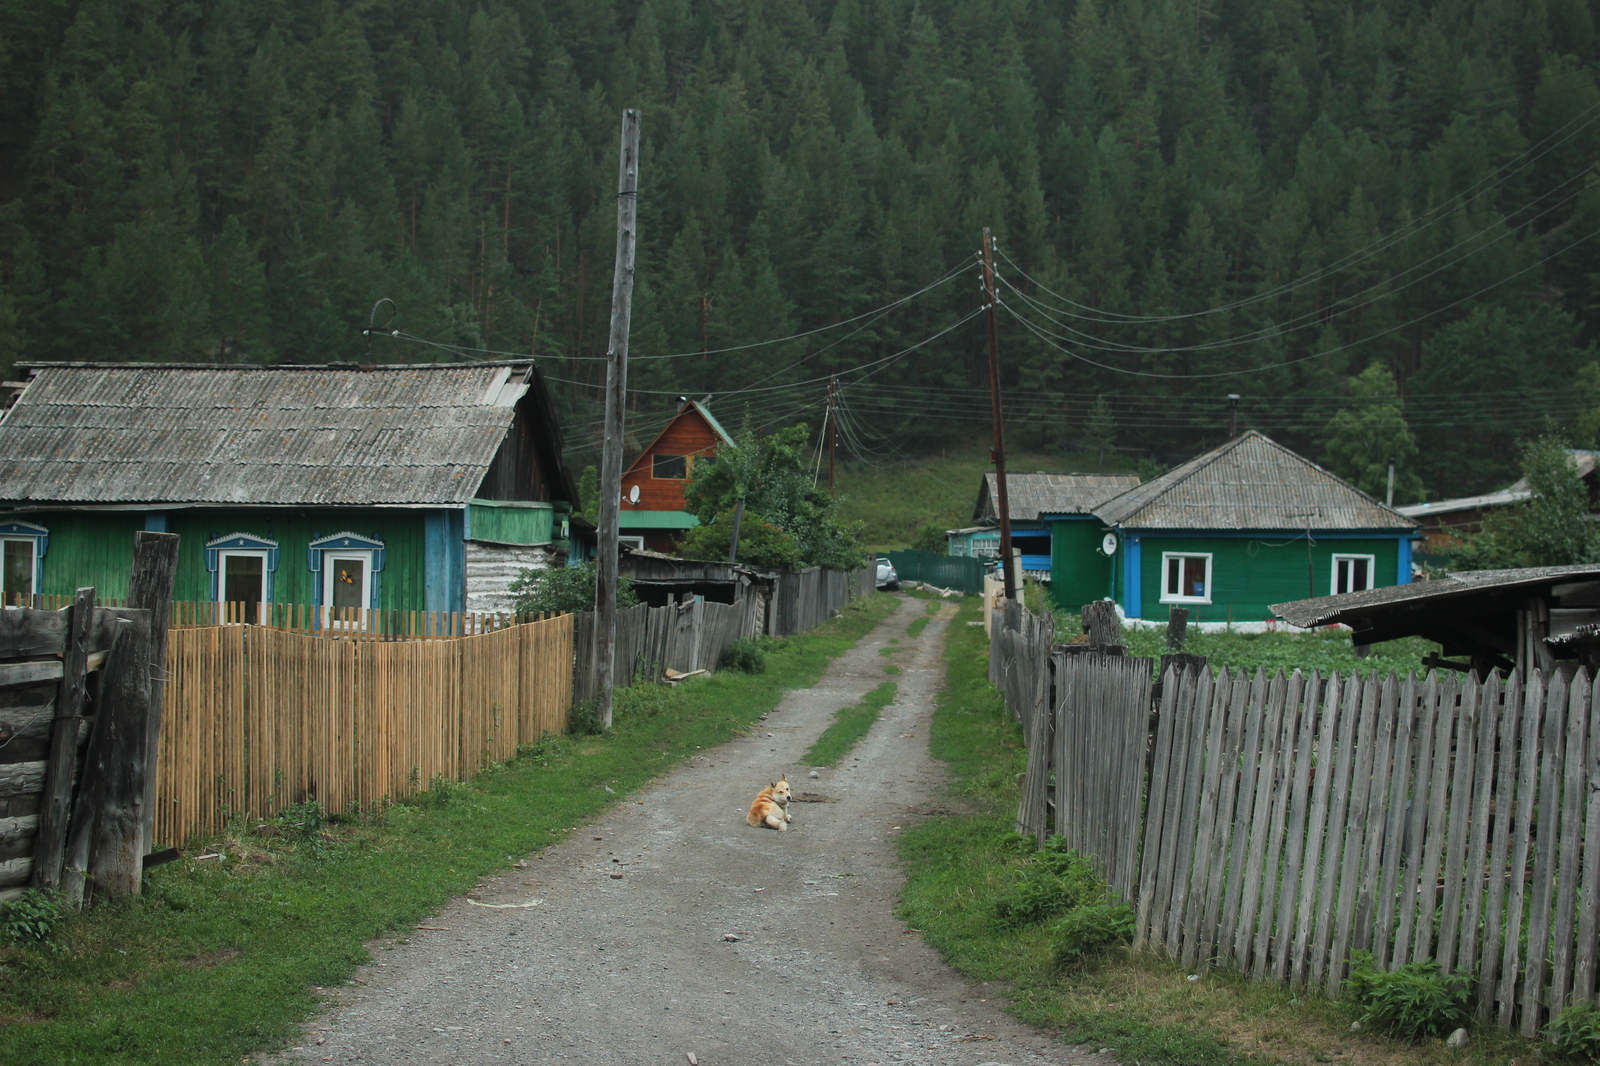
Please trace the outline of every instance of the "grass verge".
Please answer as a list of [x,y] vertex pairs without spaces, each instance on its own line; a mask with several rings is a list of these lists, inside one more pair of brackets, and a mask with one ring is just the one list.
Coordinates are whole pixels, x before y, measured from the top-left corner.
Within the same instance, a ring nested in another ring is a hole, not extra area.
[[840,710],[812,747],[805,755],[803,761],[808,766],[831,766],[847,753],[871,728],[878,719],[883,708],[892,703],[897,693],[897,683],[890,681],[881,685],[866,694],[860,703]]
[[253,1051],[281,1046],[322,1002],[321,989],[342,984],[368,956],[368,941],[409,928],[487,874],[561,837],[696,750],[727,741],[774,707],[786,691],[815,683],[830,659],[852,646],[896,606],[893,597],[874,596],[809,634],[774,643],[761,675],[728,671],[670,689],[647,685],[617,692],[613,731],[599,736],[549,736],[514,760],[465,784],[444,783],[372,818],[327,819],[306,805],[268,823],[242,823],[203,850],[221,858],[187,859],[151,871],[143,897],[71,917],[46,942],[0,947],[0,1062],[30,1066],[119,1066],[236,1063]]
[[1533,1046],[1488,1025],[1474,1031],[1470,1048],[1456,1052],[1435,1039],[1414,1045],[1348,1029],[1353,1016],[1342,1003],[1297,995],[1285,986],[1213,971],[1193,981],[1177,965],[1157,956],[1115,949],[1079,967],[1062,969],[1054,965],[1045,924],[1007,930],[994,920],[994,901],[1014,885],[1027,856],[1012,833],[1019,781],[1027,759],[1021,736],[987,677],[987,646],[982,627],[965,624],[980,618],[977,598],[964,599],[946,634],[947,684],[939,698],[929,741],[933,755],[951,766],[961,814],[929,819],[903,833],[898,844],[907,874],[900,913],[951,965],[971,979],[1003,986],[1013,1012],[1024,1020],[1055,1032],[1066,1042],[1114,1049],[1117,1062],[1153,1066],[1220,1066],[1231,1063],[1485,1066],[1537,1061]]

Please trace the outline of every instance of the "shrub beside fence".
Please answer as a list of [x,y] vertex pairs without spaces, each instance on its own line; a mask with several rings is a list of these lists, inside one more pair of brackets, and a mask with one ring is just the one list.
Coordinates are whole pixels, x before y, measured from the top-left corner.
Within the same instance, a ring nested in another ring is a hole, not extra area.
[[1136,945],[1169,953],[1194,972],[1216,964],[1338,997],[1353,953],[1370,950],[1380,971],[1423,960],[1472,978],[1476,1013],[1533,1037],[1569,1003],[1595,1002],[1600,950],[1600,694],[1587,672],[1500,677],[1336,675],[1213,673],[1202,664],[1170,663],[1161,678],[1153,733],[1149,734],[1151,661],[1078,653],[1058,644],[1041,672],[1036,665],[1044,629],[1013,610],[996,613],[990,670],[1031,743],[1018,829],[1037,832],[1053,806],[1057,832],[1100,860],[1111,884],[1137,907]]
[[223,827],[234,812],[265,818],[291,804],[314,798],[331,812],[376,803],[425,787],[436,777],[465,781],[489,763],[512,758],[520,745],[566,728],[571,700],[573,616],[567,615],[452,640],[339,640],[253,625],[177,628],[169,634],[165,707],[157,776],[156,839],[173,844]]

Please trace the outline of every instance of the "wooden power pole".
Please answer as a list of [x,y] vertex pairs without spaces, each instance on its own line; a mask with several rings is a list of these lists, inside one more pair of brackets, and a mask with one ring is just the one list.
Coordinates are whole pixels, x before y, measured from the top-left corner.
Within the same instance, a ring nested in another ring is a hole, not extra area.
[[637,234],[637,202],[640,111],[629,108],[623,112],[620,150],[616,248],[605,396],[605,423],[600,488],[594,668],[597,679],[596,719],[603,729],[612,725],[619,549],[618,528],[620,507],[627,362]]
[[1016,600],[1016,590],[1012,572],[1012,547],[1003,436],[1003,414],[1000,385],[997,327],[995,311],[996,303],[992,257],[992,241],[990,229],[986,226],[983,230],[983,269],[986,300],[989,364],[994,442],[992,458],[996,469],[997,499],[1000,527],[1000,547],[1004,594],[1008,600]]
[[830,377],[828,400],[828,488],[831,494],[835,487],[835,465],[837,426],[837,398],[838,392],[837,375]]

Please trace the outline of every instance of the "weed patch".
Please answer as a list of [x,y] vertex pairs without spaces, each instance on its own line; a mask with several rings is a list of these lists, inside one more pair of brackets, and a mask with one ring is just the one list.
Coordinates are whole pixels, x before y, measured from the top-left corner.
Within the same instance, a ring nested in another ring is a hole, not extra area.
[[803,758],[804,764],[814,766],[831,766],[847,753],[871,728],[879,718],[882,708],[892,703],[897,693],[897,683],[886,682],[865,695],[860,703],[837,711],[834,719]]

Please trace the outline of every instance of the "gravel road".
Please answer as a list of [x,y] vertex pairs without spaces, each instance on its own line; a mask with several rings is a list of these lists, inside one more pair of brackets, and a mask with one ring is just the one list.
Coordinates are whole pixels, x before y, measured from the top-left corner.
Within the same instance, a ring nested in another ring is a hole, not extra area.
[[[817,686],[792,693],[752,732],[689,761],[536,856],[447,907],[403,942],[374,944],[373,959],[306,1029],[302,1045],[269,1061],[492,1066],[544,1063],[859,1066],[911,1063],[933,1066],[1030,1066],[1111,1061],[1111,1056],[1055,1044],[1005,1015],[989,989],[964,982],[894,914],[902,879],[893,844],[902,827],[940,812],[942,769],[928,757],[927,739],[934,697],[942,681],[942,638],[953,609],[947,605],[915,641],[906,637],[908,624],[927,609],[923,601],[903,598],[896,613],[833,664]],[[838,711],[887,679],[888,663],[899,665],[897,699],[851,755],[813,779],[799,760]],[[749,828],[743,814],[755,791],[788,770],[797,795],[790,832]]]

